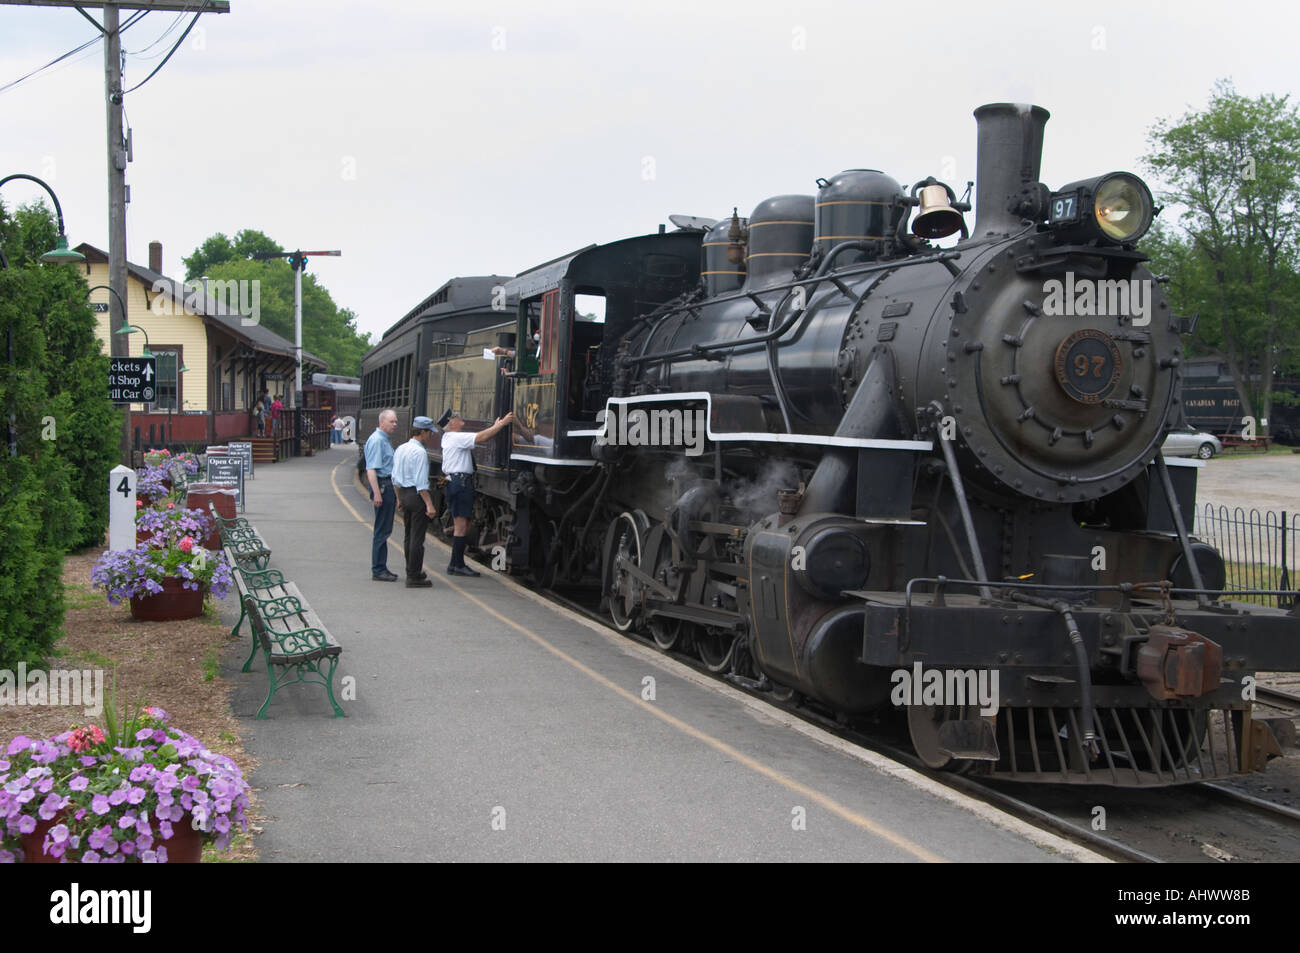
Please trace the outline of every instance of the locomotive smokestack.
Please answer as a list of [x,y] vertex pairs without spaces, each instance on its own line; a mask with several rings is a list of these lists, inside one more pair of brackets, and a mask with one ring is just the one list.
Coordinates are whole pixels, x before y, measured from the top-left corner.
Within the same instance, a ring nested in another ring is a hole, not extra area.
[[1022,216],[1011,210],[1022,190],[1039,182],[1044,126],[1051,114],[1044,108],[1027,104],[994,103],[979,107],[974,112],[977,123],[976,222],[972,237],[981,237],[991,232],[1005,233],[1019,229]]

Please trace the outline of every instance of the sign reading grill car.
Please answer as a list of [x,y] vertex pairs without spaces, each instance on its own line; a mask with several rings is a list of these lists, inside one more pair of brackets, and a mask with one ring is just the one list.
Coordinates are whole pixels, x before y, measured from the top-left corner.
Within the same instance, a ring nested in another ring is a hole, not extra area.
[[156,357],[114,357],[110,359],[109,378],[109,400],[116,403],[153,402],[156,398],[156,384],[157,378]]

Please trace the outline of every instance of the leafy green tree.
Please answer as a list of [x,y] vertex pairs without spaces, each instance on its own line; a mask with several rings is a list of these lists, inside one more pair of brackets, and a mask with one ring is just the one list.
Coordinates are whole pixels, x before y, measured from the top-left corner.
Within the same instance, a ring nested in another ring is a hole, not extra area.
[[[187,281],[193,281],[202,276],[224,280],[259,280],[261,325],[291,341],[295,339],[294,298],[294,275],[285,258],[257,260],[256,256],[282,253],[284,248],[257,230],[242,230],[232,239],[219,233],[204,241],[185,261]],[[303,348],[328,362],[332,373],[359,376],[361,358],[370,346],[369,334],[359,334],[355,324],[356,315],[348,309],[341,309],[309,270],[302,276]]]
[[54,245],[56,230],[52,216],[42,203],[19,208],[10,216],[0,204],[0,248],[9,267],[0,269],[0,325],[13,341],[13,356],[0,375],[0,404],[15,417],[16,455],[0,450],[0,668],[11,668],[21,660],[39,666],[60,634],[64,610],[61,581],[62,556],[71,548],[102,541],[107,519],[107,482],[116,452],[116,433],[121,424],[107,397],[107,361],[94,337],[94,318],[86,304],[86,286],[73,268],[39,263],[39,256]]
[[1148,244],[1156,268],[1170,274],[1170,293],[1177,310],[1201,312],[1195,347],[1225,360],[1236,385],[1244,414],[1266,420],[1271,415],[1276,379],[1300,369],[1300,168],[1300,114],[1285,96],[1243,97],[1228,80],[1218,82],[1205,109],[1174,120],[1160,119],[1149,132],[1151,151],[1145,164],[1171,186],[1161,197],[1178,208],[1177,222],[1156,230]]

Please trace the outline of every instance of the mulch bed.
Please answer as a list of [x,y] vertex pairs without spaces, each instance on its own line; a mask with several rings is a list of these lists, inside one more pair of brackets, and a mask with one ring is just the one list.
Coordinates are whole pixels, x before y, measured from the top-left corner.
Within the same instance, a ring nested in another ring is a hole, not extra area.
[[[49,664],[52,669],[103,669],[105,696],[111,691],[115,666],[118,704],[140,702],[165,709],[174,725],[192,734],[210,749],[234,759],[248,779],[257,763],[242,749],[239,721],[233,716],[229,700],[234,688],[219,677],[220,658],[229,640],[228,630],[218,622],[210,598],[204,615],[192,620],[147,623],[132,619],[129,605],[110,606],[103,592],[91,589],[90,571],[103,550],[96,549],[66,556],[63,573],[66,596],[65,634]],[[98,722],[76,706],[1,707],[0,712],[0,745],[19,734],[35,737],[51,737],[79,724]],[[237,837],[229,851],[221,853],[205,848],[205,860],[256,861],[252,835],[261,829],[255,788],[250,792],[249,833]]]

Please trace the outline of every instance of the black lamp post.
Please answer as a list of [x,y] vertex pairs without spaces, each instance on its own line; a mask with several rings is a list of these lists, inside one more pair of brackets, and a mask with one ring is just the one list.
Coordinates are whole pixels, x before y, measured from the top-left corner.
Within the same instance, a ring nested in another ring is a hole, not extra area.
[[[50,195],[55,208],[58,232],[56,247],[41,256],[43,262],[62,264],[74,264],[85,260],[84,255],[69,249],[65,231],[61,207],[56,195],[46,182],[30,174],[17,173],[0,178],[0,186],[17,179],[32,181],[40,186]],[[17,457],[16,409],[14,397],[11,393],[8,430],[9,456]],[[13,327],[12,320],[8,323],[7,334],[7,348],[8,362],[11,368],[15,367]],[[0,266],[7,270],[10,264],[0,250]]]

